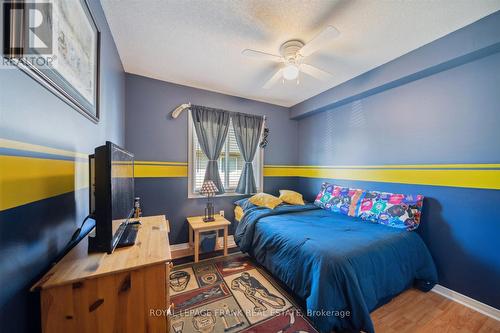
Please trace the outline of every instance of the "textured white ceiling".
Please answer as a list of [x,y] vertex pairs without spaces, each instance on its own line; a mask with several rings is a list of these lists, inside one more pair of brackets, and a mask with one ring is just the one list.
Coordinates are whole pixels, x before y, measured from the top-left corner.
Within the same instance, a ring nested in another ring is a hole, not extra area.
[[[441,37],[500,9],[500,0],[417,0],[411,1],[363,0],[101,0],[108,21],[126,72],[137,74],[176,83],[285,106],[291,106]],[[241,52],[245,47],[277,54],[281,44],[290,39],[299,39],[306,42],[327,26],[334,25],[342,34],[338,38],[307,59],[308,63],[335,74],[330,81],[321,81],[302,75],[298,86],[293,82],[278,83],[268,91],[261,86],[270,78],[276,69],[277,64],[244,57]]]

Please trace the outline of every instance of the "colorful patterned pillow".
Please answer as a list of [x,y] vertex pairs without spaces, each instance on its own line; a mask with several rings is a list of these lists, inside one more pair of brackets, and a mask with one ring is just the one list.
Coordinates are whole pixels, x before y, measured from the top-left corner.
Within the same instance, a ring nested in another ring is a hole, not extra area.
[[355,216],[356,210],[360,197],[363,193],[362,190],[355,189],[351,189],[347,187],[343,187],[327,183],[323,183],[321,189],[316,198],[314,204],[321,208],[345,215],[351,216]]
[[397,194],[373,191],[364,191],[361,197],[356,215],[362,219],[382,224],[401,229],[414,230],[418,228],[420,222],[421,212],[423,204],[424,195],[413,195]]

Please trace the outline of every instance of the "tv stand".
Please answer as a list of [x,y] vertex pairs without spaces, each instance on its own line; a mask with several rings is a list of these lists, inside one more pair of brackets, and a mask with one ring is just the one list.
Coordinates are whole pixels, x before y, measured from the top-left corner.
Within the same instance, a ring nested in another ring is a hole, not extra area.
[[167,332],[167,316],[150,316],[150,309],[162,309],[165,314],[169,313],[168,279],[171,266],[171,257],[168,236],[169,229],[168,222],[164,216],[140,217],[141,224],[137,225],[138,229],[136,244],[128,247],[118,248],[111,254],[103,253],[88,253],[88,236],[83,239],[34,286],[31,290],[40,290],[42,328],[44,332]]

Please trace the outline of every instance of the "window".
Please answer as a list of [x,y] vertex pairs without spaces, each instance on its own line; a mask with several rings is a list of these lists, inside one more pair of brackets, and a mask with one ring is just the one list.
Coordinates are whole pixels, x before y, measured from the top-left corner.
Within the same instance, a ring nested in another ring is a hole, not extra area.
[[[234,194],[245,162],[238,147],[233,129],[232,122],[230,122],[227,138],[220,155],[218,161],[219,172],[226,194]],[[189,167],[188,184],[189,188],[188,197],[199,197],[199,191],[203,183],[208,159],[201,149],[196,134],[190,113],[189,113],[188,127],[189,126],[189,156],[188,163]],[[256,185],[259,192],[262,187],[262,182],[263,150],[259,147],[255,155],[253,163],[253,167]]]

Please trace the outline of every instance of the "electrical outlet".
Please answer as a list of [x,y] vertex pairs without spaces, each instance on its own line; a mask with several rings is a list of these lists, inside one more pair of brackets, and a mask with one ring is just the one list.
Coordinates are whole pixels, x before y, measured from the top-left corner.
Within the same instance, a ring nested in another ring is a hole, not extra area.
[[223,217],[224,217],[224,210],[220,210],[219,215]]

